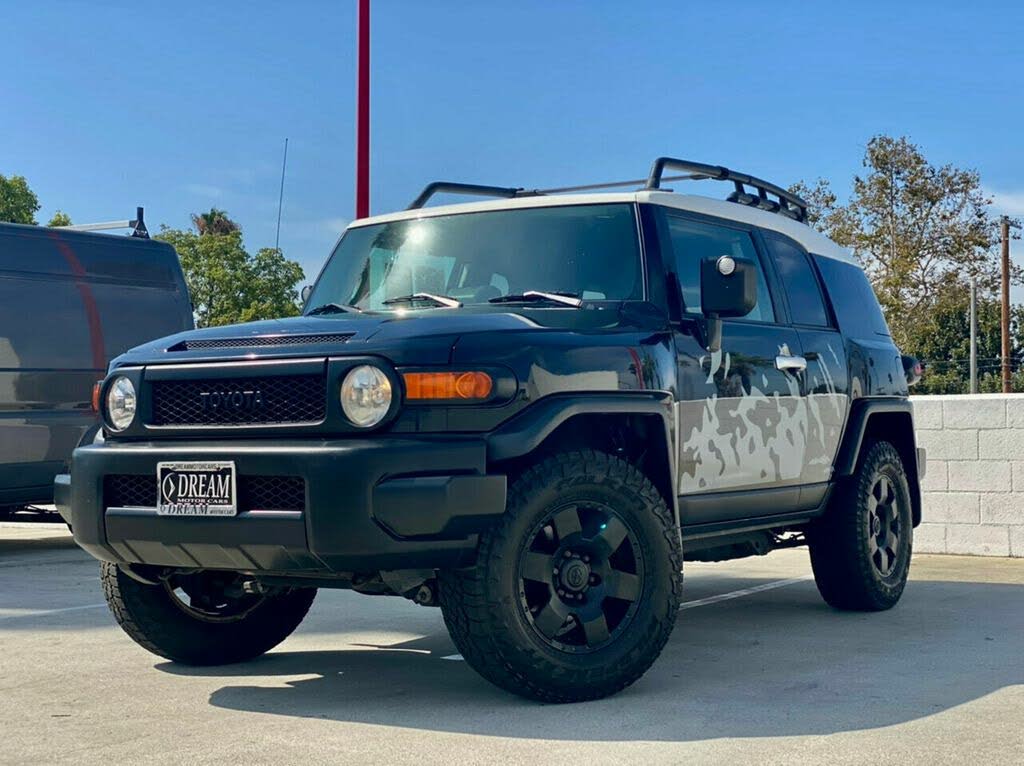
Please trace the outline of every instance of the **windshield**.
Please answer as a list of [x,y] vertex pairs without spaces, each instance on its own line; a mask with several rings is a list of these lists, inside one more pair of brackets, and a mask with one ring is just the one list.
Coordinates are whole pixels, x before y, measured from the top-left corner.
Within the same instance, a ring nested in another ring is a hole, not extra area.
[[466,305],[485,304],[495,298],[535,291],[570,294],[586,300],[642,300],[643,284],[637,229],[632,204],[616,204],[529,208],[427,217],[350,229],[340,241],[324,269],[307,304],[310,310],[331,302],[364,310],[392,311],[401,308],[427,308],[433,302],[415,303],[393,301],[418,294],[445,296]]

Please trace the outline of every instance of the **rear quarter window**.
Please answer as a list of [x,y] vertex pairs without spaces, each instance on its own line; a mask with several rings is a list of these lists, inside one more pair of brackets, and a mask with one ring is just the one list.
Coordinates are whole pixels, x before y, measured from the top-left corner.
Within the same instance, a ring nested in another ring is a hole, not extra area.
[[804,251],[788,240],[770,233],[765,233],[764,238],[786,292],[792,320],[796,324],[817,327],[830,327],[830,321],[816,277]]
[[846,335],[855,337],[890,336],[890,332],[880,306],[867,277],[860,267],[832,258],[815,255],[814,258],[830,298],[840,330]]

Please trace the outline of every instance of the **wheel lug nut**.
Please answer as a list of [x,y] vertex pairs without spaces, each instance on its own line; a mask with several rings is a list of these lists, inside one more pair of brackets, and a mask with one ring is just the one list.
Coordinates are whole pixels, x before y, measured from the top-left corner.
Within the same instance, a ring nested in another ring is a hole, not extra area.
[[557,590],[557,594],[561,597],[564,597],[565,595],[565,591],[561,588]]
[[585,563],[589,563],[590,559],[591,558],[587,555],[583,555],[582,558],[583,562]]
[[553,569],[553,573],[554,575],[558,575],[559,573],[559,569],[558,567],[554,567]]
[[565,559],[566,558],[571,558],[573,557],[573,553],[571,551],[567,550],[563,553]]

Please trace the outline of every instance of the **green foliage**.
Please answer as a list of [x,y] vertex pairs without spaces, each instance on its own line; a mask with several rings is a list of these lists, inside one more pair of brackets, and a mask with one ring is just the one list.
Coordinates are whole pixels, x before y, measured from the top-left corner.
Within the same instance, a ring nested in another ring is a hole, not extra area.
[[57,210],[46,225],[50,227],[60,227],[72,225],[72,220],[67,214],[60,210]]
[[23,176],[13,175],[9,177],[0,174],[0,222],[6,222],[24,224],[36,224],[35,213],[39,210],[40,206],[38,199]]
[[299,314],[299,298],[296,286],[304,277],[303,270],[297,262],[287,260],[280,249],[272,248],[261,248],[252,260],[249,271],[255,276],[250,278],[250,288],[249,305],[242,313],[242,321],[274,317],[294,316]]
[[[202,327],[297,315],[299,311],[297,285],[304,275],[298,263],[286,259],[279,249],[263,248],[253,256],[245,250],[240,229],[221,211],[211,210],[212,218],[194,217],[205,221],[203,233],[163,228],[156,238],[170,243],[177,250],[193,302],[197,326]],[[221,221],[226,221],[232,225],[226,228]]]
[[[917,329],[937,307],[966,293],[969,278],[976,277],[983,293],[994,291],[999,279],[998,261],[993,252],[998,236],[997,223],[988,210],[992,201],[983,193],[978,172],[948,165],[934,166],[927,161],[920,148],[904,137],[875,136],[868,143],[863,160],[865,174],[856,176],[848,205],[839,204],[827,181],[819,180],[813,187],[800,183],[792,188],[812,205],[812,224],[856,254],[871,280],[897,344],[909,351],[920,334]],[[1015,267],[1013,281],[1020,282],[1022,273]]]

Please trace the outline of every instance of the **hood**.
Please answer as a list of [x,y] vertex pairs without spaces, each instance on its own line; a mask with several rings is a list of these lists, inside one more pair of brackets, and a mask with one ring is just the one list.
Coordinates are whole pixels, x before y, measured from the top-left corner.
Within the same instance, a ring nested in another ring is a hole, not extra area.
[[162,338],[134,348],[114,360],[112,366],[247,359],[256,354],[261,358],[307,357],[312,355],[381,354],[400,365],[433,365],[449,363],[456,340],[467,334],[506,332],[608,329],[619,324],[619,312],[611,307],[597,307],[585,309],[529,309],[520,311],[481,309],[440,309],[389,313],[341,314],[322,316],[304,316],[193,330]]

